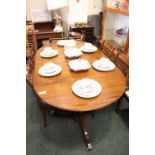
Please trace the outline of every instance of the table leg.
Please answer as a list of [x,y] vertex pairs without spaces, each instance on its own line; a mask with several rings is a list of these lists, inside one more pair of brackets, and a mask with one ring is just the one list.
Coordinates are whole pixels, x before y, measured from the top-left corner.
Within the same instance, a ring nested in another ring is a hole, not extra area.
[[117,102],[117,106],[116,104],[117,108],[116,106],[116,112],[120,112],[120,108],[122,103],[122,96]]
[[90,138],[88,134],[87,125],[85,115],[86,114],[82,113],[80,114],[81,120],[81,122],[83,133],[84,138],[87,149],[90,150],[92,149],[92,145],[90,141]]
[[95,116],[95,111],[90,111],[91,116],[94,118]]
[[44,104],[40,102],[40,101],[38,101],[39,107],[41,111],[43,118],[44,123],[44,127],[47,127],[47,116],[44,105],[42,105]]

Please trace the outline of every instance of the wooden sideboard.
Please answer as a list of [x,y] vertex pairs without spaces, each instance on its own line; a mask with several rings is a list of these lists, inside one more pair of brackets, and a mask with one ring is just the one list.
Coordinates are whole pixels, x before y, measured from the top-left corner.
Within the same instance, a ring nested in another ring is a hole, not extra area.
[[[37,40],[38,48],[42,46],[42,41],[45,40],[49,40],[51,38],[61,38],[65,35],[64,34],[63,32],[54,32],[53,30],[55,26],[55,22],[53,21],[49,21],[47,22],[43,22],[33,23],[33,27],[35,35]],[[29,35],[32,35],[31,30],[29,30]]]

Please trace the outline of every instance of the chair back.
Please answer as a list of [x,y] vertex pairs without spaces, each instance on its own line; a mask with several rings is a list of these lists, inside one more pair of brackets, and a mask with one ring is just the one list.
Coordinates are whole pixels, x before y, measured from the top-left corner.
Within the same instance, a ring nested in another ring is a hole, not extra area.
[[26,48],[31,48],[36,52],[38,48],[36,36],[33,28],[30,28],[26,29]]

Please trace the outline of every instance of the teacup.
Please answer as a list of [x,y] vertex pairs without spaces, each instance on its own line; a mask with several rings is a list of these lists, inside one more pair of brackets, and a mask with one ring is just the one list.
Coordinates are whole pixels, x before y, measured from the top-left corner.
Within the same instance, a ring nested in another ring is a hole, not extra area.
[[50,63],[46,63],[44,66],[44,70],[46,73],[50,73],[55,72],[55,64],[51,62]]
[[48,47],[44,48],[44,51],[51,51],[53,49],[51,47]]
[[85,84],[80,86],[80,90],[86,93],[88,93],[92,92],[93,88],[94,87],[89,84]]
[[105,67],[109,67],[109,59],[107,58],[101,58],[100,61],[100,66]]
[[43,51],[45,55],[50,55],[52,51],[52,48],[50,47],[46,47],[46,49],[45,47]]
[[90,50],[92,49],[93,45],[90,43],[85,43],[84,45],[85,49]]
[[106,62],[104,63],[109,62],[109,59],[107,58],[101,58],[100,61],[102,62]]

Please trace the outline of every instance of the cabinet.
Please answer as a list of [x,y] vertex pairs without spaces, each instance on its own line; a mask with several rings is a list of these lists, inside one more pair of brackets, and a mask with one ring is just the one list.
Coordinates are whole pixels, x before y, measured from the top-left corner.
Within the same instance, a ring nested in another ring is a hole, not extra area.
[[55,26],[55,21],[51,21],[47,22],[42,22],[34,23],[34,30],[36,37],[38,45],[38,49],[39,48],[42,46],[42,42],[45,40],[49,40],[51,38],[62,38],[64,36],[64,32],[54,32],[53,30]]
[[[129,12],[128,10],[129,0],[104,0],[103,3],[103,8],[102,25],[102,29],[100,39],[101,48],[102,48],[104,53],[113,61],[114,61],[117,66],[122,70],[125,75],[128,75],[129,63],[129,58],[128,54],[129,48],[129,29],[128,20]],[[118,29],[122,29],[120,28],[124,26],[126,26],[126,31],[124,28],[124,33],[120,34],[119,33]]]
[[92,26],[87,26],[89,25],[82,27],[80,27],[70,26],[70,31],[78,32],[79,33],[84,34],[85,37],[84,38],[85,41],[93,43],[91,42],[93,42],[94,32],[94,27]]
[[[129,14],[128,7],[129,0],[104,0],[103,3],[103,10],[102,23],[101,42],[104,42],[105,46],[108,50],[112,51],[115,49],[121,49],[127,51],[128,51],[129,45],[129,38],[128,40],[129,35],[128,31],[129,31],[128,27],[128,18]],[[120,5],[117,8],[114,4],[118,1]],[[119,30],[125,26],[124,31],[117,31]],[[110,24],[107,23],[109,22]],[[123,33],[118,33],[121,32]],[[127,22],[125,22],[126,20]]]

